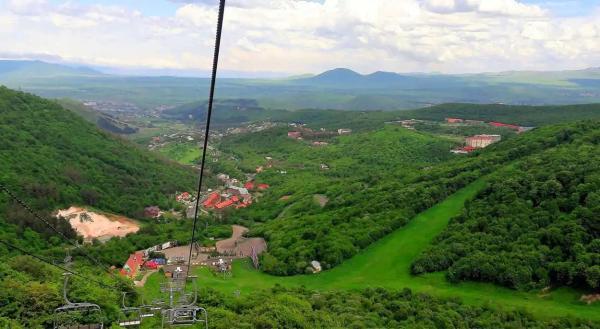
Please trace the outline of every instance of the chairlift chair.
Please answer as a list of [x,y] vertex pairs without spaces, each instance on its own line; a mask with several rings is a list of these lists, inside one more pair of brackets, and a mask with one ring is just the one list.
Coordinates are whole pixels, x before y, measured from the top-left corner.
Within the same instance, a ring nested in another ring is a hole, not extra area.
[[103,317],[104,316],[100,307],[96,304],[84,302],[80,303],[74,303],[69,300],[67,296],[68,287],[68,283],[71,273],[64,273],[63,297],[65,301],[65,305],[55,309],[54,313],[53,326],[54,329],[104,329]]
[[156,315],[161,311],[162,311],[165,306],[166,305],[164,301],[156,300],[150,304],[145,304],[140,307],[142,321],[145,317],[146,318],[154,317]]
[[135,327],[138,329],[142,322],[142,312],[140,307],[128,307],[125,305],[125,301],[127,293],[123,291],[122,303],[122,307],[121,312],[122,310],[123,317],[119,319],[119,326],[129,328]]

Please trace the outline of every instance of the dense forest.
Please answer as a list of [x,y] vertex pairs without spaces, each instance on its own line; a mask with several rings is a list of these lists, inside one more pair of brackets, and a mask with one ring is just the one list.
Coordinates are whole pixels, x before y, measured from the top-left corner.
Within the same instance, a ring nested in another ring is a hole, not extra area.
[[[155,205],[169,209],[173,204],[172,193],[193,187],[196,180],[195,174],[192,170],[167,161],[140,149],[127,141],[101,131],[56,103],[28,94],[0,88],[0,137],[3,142],[0,148],[0,181],[17,195],[23,198],[37,210],[45,212],[72,205],[85,205],[134,217],[140,218],[144,207]],[[7,196],[3,194],[0,198],[0,213],[4,219],[21,227],[40,227],[22,214],[22,209],[8,201]]]
[[541,106],[526,106],[495,104],[472,104],[450,103],[417,110],[403,111],[399,112],[401,117],[406,118],[412,118],[428,120],[443,120],[446,118],[460,118],[473,120],[492,121],[497,121],[524,126],[537,126],[591,119],[597,119],[600,108],[600,104],[591,104],[571,105],[553,106],[549,105]]
[[488,187],[472,202],[467,204],[463,214],[453,220],[446,230],[437,238],[435,244],[411,266],[413,273],[447,270],[447,277],[452,281],[468,280],[487,281],[518,289],[542,288],[551,285],[568,285],[577,287],[600,288],[600,193],[600,125],[595,121],[596,127],[577,137],[570,134],[577,131],[578,125],[556,137],[568,139],[568,143],[528,157],[495,174]]
[[597,323],[568,319],[541,321],[522,311],[502,311],[484,306],[471,306],[462,304],[458,299],[438,299],[425,294],[417,294],[408,289],[397,291],[373,288],[360,291],[344,292],[319,292],[302,289],[288,289],[276,287],[270,290],[258,292],[248,296],[232,300],[216,293],[208,294],[203,300],[205,304],[214,305],[209,311],[213,320],[211,327],[216,329],[237,328],[361,328],[484,328],[496,329],[505,328],[600,328]]
[[[265,163],[265,157],[273,157],[274,167],[257,176],[257,180],[271,184],[271,191],[259,197],[260,202],[254,206],[231,215],[234,219],[252,227],[251,235],[262,236],[268,240],[270,251],[263,256],[263,269],[268,272],[283,275],[304,273],[310,261],[319,259],[326,268],[336,265],[391,231],[401,226],[417,213],[431,206],[451,193],[459,184],[451,188],[452,183],[432,188],[427,187],[425,182],[404,186],[406,182],[418,175],[419,170],[450,159],[449,149],[454,145],[454,141],[391,126],[378,131],[334,138],[327,147],[315,147],[308,141],[298,141],[287,138],[286,129],[278,128],[255,134],[237,136],[222,143],[221,148],[241,160],[239,166],[249,171]],[[315,198],[320,199],[324,204],[319,205]],[[325,171],[321,164],[328,166]]]

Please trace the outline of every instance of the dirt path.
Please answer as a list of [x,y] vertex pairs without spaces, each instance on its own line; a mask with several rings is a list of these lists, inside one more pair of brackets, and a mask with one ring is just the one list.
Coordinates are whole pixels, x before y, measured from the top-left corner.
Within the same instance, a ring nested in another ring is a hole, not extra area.
[[329,201],[329,200],[326,195],[320,194],[315,194],[314,197],[315,202],[322,208],[326,206]]
[[248,228],[238,225],[232,225],[232,236],[227,239],[216,242],[217,251],[222,252],[235,249],[238,241],[242,238],[243,234],[248,231]]
[[149,277],[150,276],[155,273],[159,271],[157,270],[151,270],[144,275],[140,281],[135,281],[134,283],[136,287],[142,287],[144,286],[146,282]]
[[245,227],[237,225],[232,225],[232,231],[233,229],[232,237],[224,240],[218,241],[216,244],[217,252],[222,253],[232,253],[238,257],[245,257],[251,255],[253,249],[259,254],[268,248],[263,238],[246,238],[242,235],[249,230]]

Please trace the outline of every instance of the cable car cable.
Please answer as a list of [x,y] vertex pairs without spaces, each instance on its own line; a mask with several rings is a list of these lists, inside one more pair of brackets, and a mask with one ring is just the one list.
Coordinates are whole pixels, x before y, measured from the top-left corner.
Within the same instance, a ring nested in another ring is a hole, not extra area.
[[201,190],[203,181],[206,157],[208,145],[210,125],[213,107],[217,73],[223,26],[225,6],[225,0],[220,0],[217,27],[215,41],[214,53],[210,89],[207,114],[207,118],[205,126],[205,132],[202,155],[200,174],[197,191],[192,236],[189,253],[187,269],[186,275],[189,275],[190,271],[192,253],[196,232],[200,202]]
[[96,280],[69,269],[63,266],[58,265],[53,262],[47,260],[42,257],[35,254],[27,251],[15,245],[2,240],[0,240],[0,243],[3,244],[9,248],[16,250],[24,254],[34,258],[40,261],[60,269],[65,272],[69,273],[78,277],[85,280],[95,283],[103,288],[109,289],[115,291],[122,292],[114,287],[108,285]]
[[81,249],[79,244],[70,239],[57,229],[45,219],[41,216],[22,200],[13,193],[4,185],[0,182],[0,190],[4,191],[7,195],[19,204],[32,215],[37,219],[43,222],[49,227],[64,240],[75,247],[76,249],[80,249],[85,257],[96,265],[102,268],[112,276],[114,277],[114,275],[109,268],[103,265],[97,260]]

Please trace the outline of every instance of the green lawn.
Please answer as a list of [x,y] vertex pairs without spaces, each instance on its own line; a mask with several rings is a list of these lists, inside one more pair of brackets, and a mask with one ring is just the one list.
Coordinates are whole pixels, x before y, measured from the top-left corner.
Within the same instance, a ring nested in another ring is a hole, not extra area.
[[185,165],[192,165],[197,164],[201,154],[200,149],[196,144],[190,143],[172,143],[160,149],[159,152],[166,156],[168,158],[178,162]]
[[[289,277],[277,277],[268,275],[251,268],[248,262],[240,261],[235,264],[232,278],[224,279],[213,275],[206,269],[198,269],[200,285],[231,293],[238,289],[244,295],[256,290],[269,288],[276,284],[287,286],[302,286],[317,290],[356,289],[371,287],[383,287],[397,289],[408,287],[414,291],[423,292],[442,297],[459,297],[467,304],[489,304],[503,309],[512,308],[524,309],[541,318],[570,316],[596,320],[600,320],[600,305],[587,306],[577,301],[581,294],[571,289],[563,288],[553,291],[549,297],[541,298],[535,293],[520,292],[489,284],[469,282],[458,284],[451,284],[446,281],[443,273],[435,273],[417,277],[410,275],[409,269],[411,263],[447,225],[450,218],[460,213],[466,200],[474,197],[478,191],[485,186],[487,180],[481,179],[456,193],[441,203],[415,217],[409,224],[375,243],[357,255],[332,270],[315,275],[304,275]],[[149,279],[145,291],[150,296],[158,296],[158,285],[160,278],[156,274]]]

